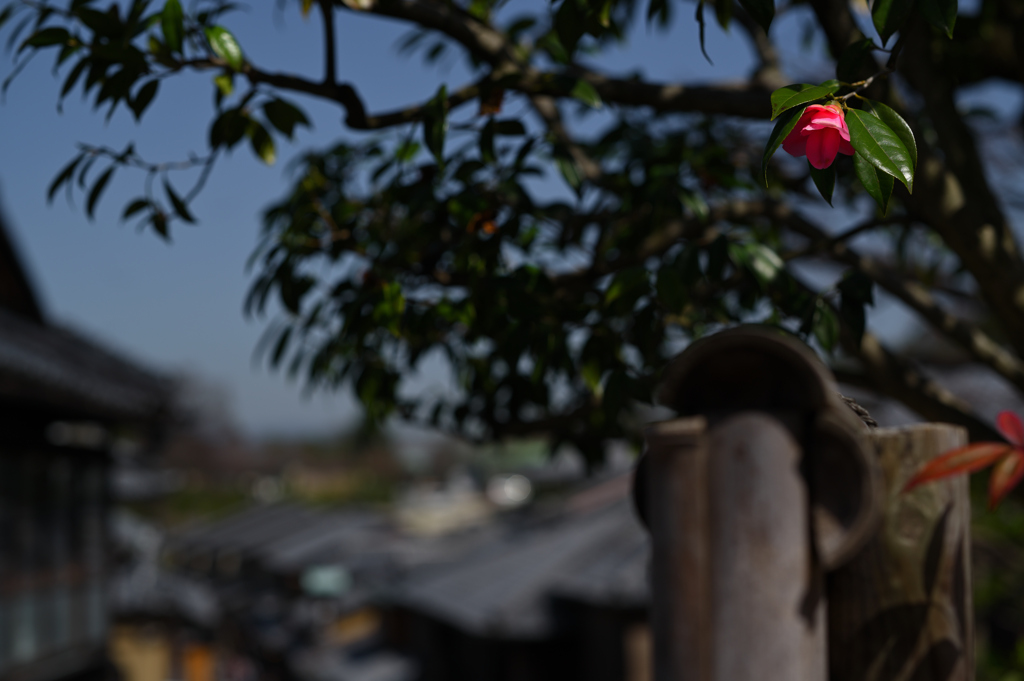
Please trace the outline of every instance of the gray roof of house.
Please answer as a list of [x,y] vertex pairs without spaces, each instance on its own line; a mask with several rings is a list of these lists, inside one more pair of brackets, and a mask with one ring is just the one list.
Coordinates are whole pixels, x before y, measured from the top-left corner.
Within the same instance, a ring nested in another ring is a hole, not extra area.
[[571,496],[558,510],[510,522],[497,522],[475,529],[437,537],[412,536],[401,532],[384,514],[362,510],[323,510],[288,504],[256,506],[231,517],[182,533],[172,543],[172,551],[185,555],[233,553],[252,560],[271,572],[297,572],[320,565],[344,565],[367,581],[359,582],[377,597],[385,593],[388,602],[428,615],[475,635],[498,638],[533,639],[548,637],[556,625],[551,603],[559,597],[600,607],[641,608],[648,603],[647,567],[650,548],[649,537],[636,518],[628,497],[630,475],[621,475]]
[[495,638],[536,639],[550,635],[556,625],[551,606],[552,598],[562,597],[606,607],[644,607],[648,601],[647,567],[649,552],[649,537],[636,519],[629,501],[621,497],[598,507],[571,512],[539,526],[507,533],[454,564],[442,566],[411,577],[395,592],[395,603],[448,623],[470,634]]
[[459,556],[479,544],[481,540],[494,534],[495,528],[482,528],[440,537],[419,537],[402,533],[385,514],[365,509],[328,510],[311,508],[289,503],[254,506],[239,513],[183,532],[171,541],[171,551],[183,556],[209,554],[217,555],[236,554],[254,561],[270,572],[295,573],[310,567],[341,564],[353,569],[378,568],[401,572],[414,567],[442,562]]
[[57,327],[42,324],[0,307],[0,400],[15,400],[20,404],[37,404],[65,412],[70,417],[108,419],[149,420],[162,413],[170,391],[169,383],[163,378],[148,372],[116,356],[78,335]]

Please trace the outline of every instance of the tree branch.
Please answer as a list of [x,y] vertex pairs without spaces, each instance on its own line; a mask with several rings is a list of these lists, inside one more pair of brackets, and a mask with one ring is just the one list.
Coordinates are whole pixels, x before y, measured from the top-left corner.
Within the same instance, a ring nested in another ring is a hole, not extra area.
[[928,26],[918,23],[907,28],[907,43],[900,71],[922,96],[937,135],[941,156],[925,144],[919,143],[919,161],[914,194],[904,200],[911,213],[936,230],[947,244],[958,256],[977,282],[981,296],[999,320],[1018,355],[1024,354],[1024,263],[1012,229],[985,177],[985,170],[972,135],[956,107],[954,85],[948,74],[935,64],[934,44]]
[[[949,391],[922,373],[910,363],[885,348],[873,334],[865,333],[858,347],[849,334],[843,333],[842,344],[845,351],[859,359],[864,369],[865,384],[880,393],[895,398],[927,420],[965,425],[972,441],[1003,439],[994,428],[976,415],[968,404],[959,399]],[[856,385],[855,377],[837,371],[837,379]]]
[[992,368],[1024,393],[1024,363],[1003,348],[987,334],[977,327],[958,318],[944,309],[936,302],[927,288],[916,281],[908,280],[874,260],[858,253],[843,242],[836,242],[814,225],[797,215],[792,215],[787,221],[788,226],[798,233],[824,246],[833,259],[858,269],[921,316],[938,332],[967,351],[978,361]]
[[335,33],[333,19],[333,3],[329,0],[320,0],[318,2],[323,18],[324,26],[325,60],[324,83],[332,86],[336,84],[336,46]]

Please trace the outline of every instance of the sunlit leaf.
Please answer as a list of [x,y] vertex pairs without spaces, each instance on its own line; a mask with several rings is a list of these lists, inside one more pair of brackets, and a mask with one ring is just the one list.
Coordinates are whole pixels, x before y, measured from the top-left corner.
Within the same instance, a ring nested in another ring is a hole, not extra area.
[[897,134],[887,125],[876,116],[868,112],[849,108],[845,118],[850,132],[850,141],[855,150],[875,167],[903,182],[912,193],[913,187],[914,161],[907,148]]
[[276,160],[276,150],[272,139],[265,127],[256,121],[252,121],[248,133],[253,151],[266,165],[273,165]]
[[220,26],[211,26],[204,29],[207,39],[214,54],[223,59],[225,63],[236,71],[242,68],[244,60],[242,51],[235,37],[226,29]]
[[870,111],[891,129],[903,143],[910,155],[912,168],[916,169],[918,153],[915,137],[908,123],[895,111],[883,103],[872,100],[864,100],[865,108]]
[[223,73],[214,77],[213,81],[219,92],[225,97],[229,96],[233,93],[234,85],[232,73]]
[[832,80],[820,85],[800,84],[789,85],[774,91],[771,96],[772,116],[773,120],[787,110],[822,99],[831,94],[837,92],[840,87],[838,81]]
[[573,97],[594,109],[599,109],[603,107],[603,102],[597,91],[592,84],[583,79],[578,79],[575,84],[570,94]]

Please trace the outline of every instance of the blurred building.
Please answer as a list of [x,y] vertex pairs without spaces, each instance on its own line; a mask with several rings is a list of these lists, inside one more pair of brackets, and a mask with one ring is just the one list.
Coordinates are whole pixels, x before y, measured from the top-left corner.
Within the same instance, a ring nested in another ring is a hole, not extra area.
[[[649,538],[634,515],[628,496],[631,475],[618,473],[599,481],[576,485],[574,491],[515,507],[494,498],[487,520],[468,524],[460,513],[469,490],[458,484],[459,494],[440,493],[425,506],[420,493],[391,511],[317,508],[290,503],[264,504],[175,534],[165,541],[165,561],[179,577],[208,585],[220,611],[204,634],[182,637],[183,628],[164,628],[163,641],[134,646],[138,658],[163,650],[156,666],[164,669],[163,678],[204,681],[230,677],[254,681],[294,679],[304,681],[512,681],[523,680],[650,681],[650,635],[647,622]],[[521,497],[524,480],[511,476],[490,480],[486,497],[495,497],[496,487]],[[162,601],[151,616],[179,617],[184,595]],[[415,509],[430,511],[431,523],[409,523],[407,517]],[[146,673],[126,672],[126,681],[160,681]],[[454,519],[443,532],[435,520]]]
[[157,437],[168,396],[167,383],[80,336],[52,324],[45,315],[4,228],[0,222],[0,679],[7,681],[49,681],[65,677],[100,678],[108,669],[105,655],[110,619],[108,591],[111,560],[106,529],[109,507],[108,474],[113,452],[143,450]]
[[420,681],[584,681],[649,681],[651,677],[651,647],[647,613],[649,594],[647,567],[650,551],[649,536],[637,520],[628,497],[631,474],[619,474],[574,493],[558,504],[508,524],[481,541],[474,549],[444,564],[418,569],[397,585],[389,599],[387,626],[389,644],[418,662]]

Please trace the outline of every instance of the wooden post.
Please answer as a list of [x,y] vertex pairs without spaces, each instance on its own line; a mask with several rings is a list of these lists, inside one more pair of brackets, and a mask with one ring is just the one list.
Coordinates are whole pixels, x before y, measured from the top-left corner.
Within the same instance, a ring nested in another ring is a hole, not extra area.
[[681,419],[659,424],[648,430],[649,460],[645,468],[649,517],[653,539],[652,580],[658,590],[652,603],[656,681],[760,681],[768,678],[789,681],[824,681],[826,672],[826,624],[824,599],[811,597],[819,589],[809,533],[809,497],[800,470],[801,448],[784,424],[763,413],[745,412],[724,419],[708,432],[702,418]]
[[645,515],[649,520],[653,543],[650,580],[655,587],[651,604],[655,681],[706,681],[710,678],[710,605],[707,600],[709,572],[706,472],[708,453],[707,422],[702,416],[657,424],[647,429],[648,465],[638,473],[647,489]]
[[885,478],[884,512],[880,530],[854,559],[828,576],[830,681],[972,681],[974,677],[973,635],[970,566],[970,506],[966,476],[928,483],[904,495],[902,486],[923,463],[950,449],[967,443],[966,431],[962,427],[933,423],[873,431],[871,439]]

